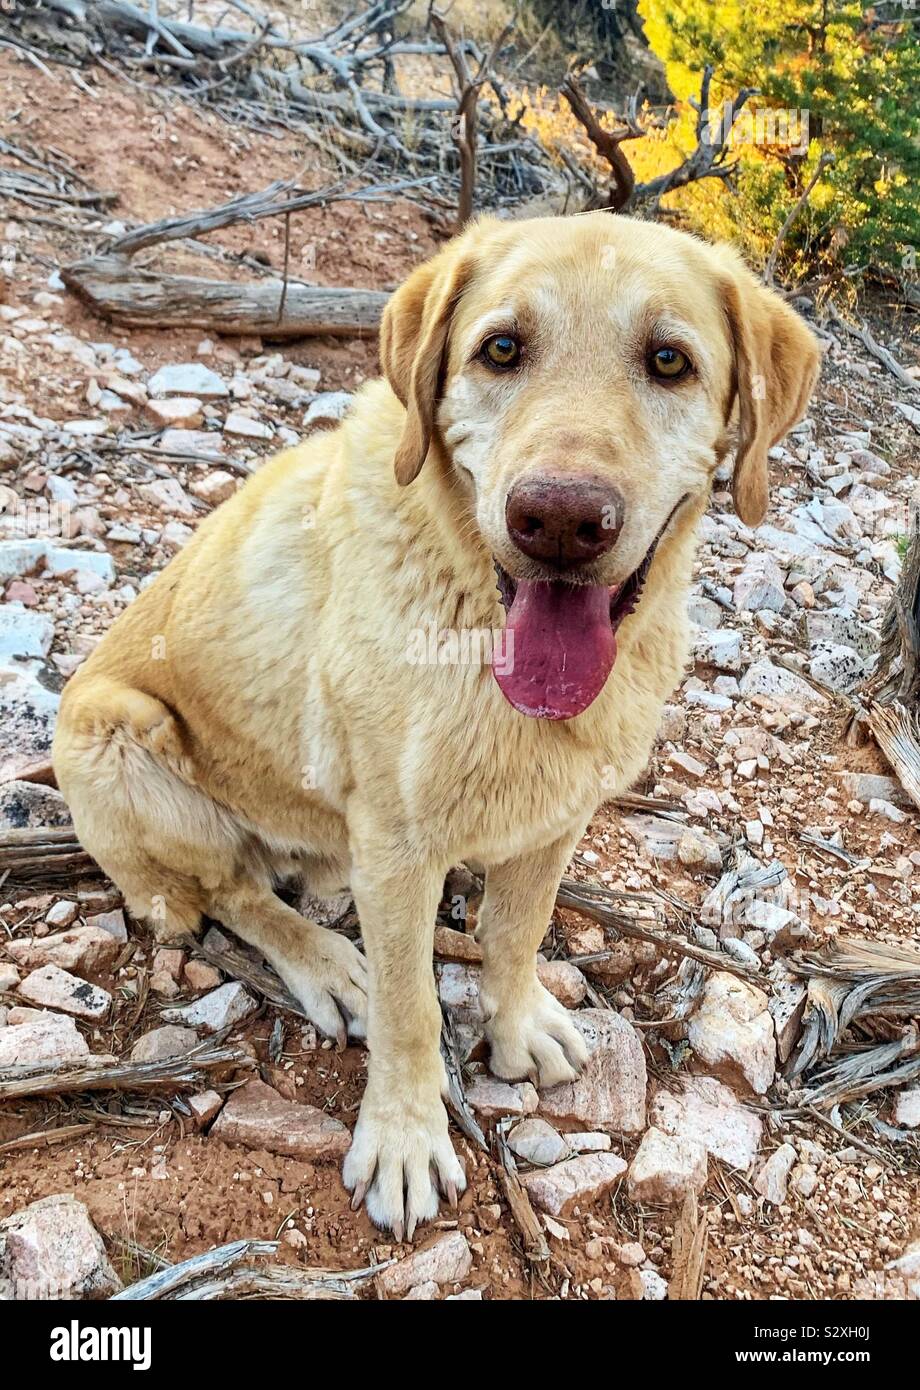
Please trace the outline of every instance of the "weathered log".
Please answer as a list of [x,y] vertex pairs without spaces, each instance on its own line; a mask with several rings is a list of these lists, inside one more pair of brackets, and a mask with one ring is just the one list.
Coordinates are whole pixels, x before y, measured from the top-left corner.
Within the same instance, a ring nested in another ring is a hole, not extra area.
[[383,309],[389,297],[386,293],[362,289],[315,287],[289,281],[285,295],[282,279],[244,285],[142,270],[120,256],[99,256],[71,265],[61,272],[65,284],[101,316],[121,325],[137,327],[188,327],[225,334],[258,335],[275,339],[322,335],[358,337],[376,334]]

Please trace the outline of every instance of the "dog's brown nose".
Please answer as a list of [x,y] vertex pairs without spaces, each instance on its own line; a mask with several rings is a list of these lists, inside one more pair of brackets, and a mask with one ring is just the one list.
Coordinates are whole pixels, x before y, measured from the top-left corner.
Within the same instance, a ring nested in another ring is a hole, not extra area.
[[511,540],[526,556],[561,569],[576,567],[596,559],[611,549],[618,538],[624,519],[624,498],[616,487],[596,475],[533,475],[519,480],[510,491],[506,503],[506,523]]

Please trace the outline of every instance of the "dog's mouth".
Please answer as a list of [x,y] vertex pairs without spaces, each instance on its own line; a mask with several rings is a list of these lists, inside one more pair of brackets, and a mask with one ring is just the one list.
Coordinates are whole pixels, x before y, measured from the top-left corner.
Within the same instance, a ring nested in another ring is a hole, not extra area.
[[491,668],[504,696],[520,713],[536,718],[565,721],[583,712],[601,693],[617,656],[617,631],[623,620],[637,608],[659,542],[677,510],[686,498],[682,498],[657,534],[640,564],[621,585],[612,586],[557,580],[516,580],[495,560],[498,591],[506,613],[504,659]]

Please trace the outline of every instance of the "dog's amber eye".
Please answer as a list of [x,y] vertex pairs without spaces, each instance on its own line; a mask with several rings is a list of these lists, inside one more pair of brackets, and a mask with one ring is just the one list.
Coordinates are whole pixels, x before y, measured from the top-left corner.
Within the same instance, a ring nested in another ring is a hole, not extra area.
[[490,336],[484,343],[481,351],[483,356],[490,365],[503,369],[509,369],[514,367],[518,364],[521,354],[521,344],[513,335],[504,334]]
[[678,349],[669,347],[660,347],[652,354],[649,360],[649,367],[653,375],[662,379],[673,380],[680,378],[688,372],[690,368],[689,361],[685,354]]

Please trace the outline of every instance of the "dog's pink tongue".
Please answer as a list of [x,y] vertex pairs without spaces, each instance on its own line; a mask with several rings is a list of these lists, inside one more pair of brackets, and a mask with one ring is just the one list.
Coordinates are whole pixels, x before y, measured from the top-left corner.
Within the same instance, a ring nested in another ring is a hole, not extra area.
[[523,715],[558,720],[572,718],[584,710],[599,696],[616,658],[616,638],[610,622],[610,588],[593,585],[575,586],[558,582],[520,581],[506,621],[505,660],[492,670],[505,698]]

